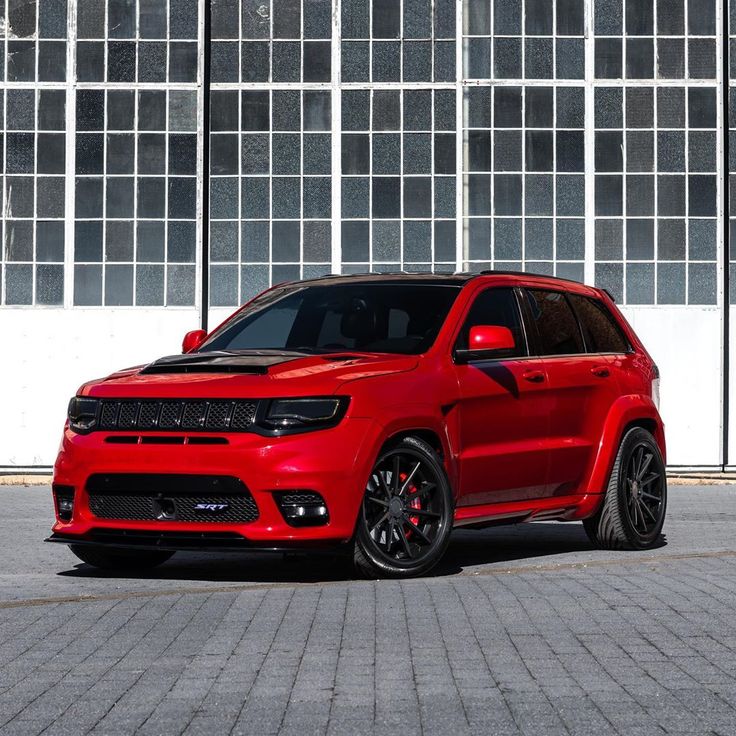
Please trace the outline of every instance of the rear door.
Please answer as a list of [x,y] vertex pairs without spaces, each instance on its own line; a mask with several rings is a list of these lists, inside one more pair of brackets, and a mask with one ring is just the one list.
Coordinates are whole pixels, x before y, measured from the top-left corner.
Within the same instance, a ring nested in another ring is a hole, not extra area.
[[551,495],[567,495],[582,492],[588,469],[597,449],[605,419],[619,392],[610,355],[589,351],[593,344],[590,332],[582,327],[573,304],[573,296],[562,291],[528,288],[526,294],[532,338],[536,343],[536,351],[542,357],[549,384],[549,459],[548,488]]
[[460,448],[460,489],[458,505],[463,506],[533,498],[544,495],[547,475],[548,453],[545,442],[549,427],[549,407],[545,400],[548,384],[542,360],[529,354],[520,312],[518,291],[510,287],[489,287],[475,297],[456,340],[455,349],[466,349],[470,327],[480,325],[496,325],[508,327],[514,336],[517,349],[500,358],[477,360],[455,366],[459,389],[458,416]]

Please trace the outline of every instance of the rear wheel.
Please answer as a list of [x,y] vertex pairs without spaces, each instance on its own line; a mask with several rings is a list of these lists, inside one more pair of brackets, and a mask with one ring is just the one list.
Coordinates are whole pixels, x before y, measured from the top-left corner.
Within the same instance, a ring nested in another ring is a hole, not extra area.
[[597,514],[583,522],[588,536],[596,546],[606,549],[646,549],[655,546],[659,540],[666,513],[667,489],[665,466],[658,446],[652,435],[642,428],[636,427],[629,430],[623,437],[616,457],[602,505]]
[[354,559],[357,570],[369,577],[411,577],[426,573],[438,562],[446,550],[452,525],[453,513],[452,493],[443,466],[433,449],[419,438],[409,437],[381,454],[374,466],[367,485],[359,517],[354,545]]
[[130,550],[80,545],[70,545],[71,551],[82,561],[97,568],[109,570],[143,570],[153,568],[167,561],[175,553],[168,551]]

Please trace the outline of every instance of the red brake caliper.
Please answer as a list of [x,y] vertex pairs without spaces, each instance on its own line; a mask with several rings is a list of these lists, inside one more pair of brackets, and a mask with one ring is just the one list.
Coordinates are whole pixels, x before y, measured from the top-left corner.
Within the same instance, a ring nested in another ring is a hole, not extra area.
[[[412,494],[416,493],[417,489],[416,485],[412,482],[407,486],[406,493],[406,497],[411,498],[407,506],[410,508],[421,508],[421,500],[417,497],[411,499]],[[410,519],[413,524],[418,526],[420,522],[419,516],[411,516]],[[402,486],[408,476],[405,472],[399,474],[400,482]],[[407,533],[407,538],[409,538],[413,535],[413,531],[409,530]]]

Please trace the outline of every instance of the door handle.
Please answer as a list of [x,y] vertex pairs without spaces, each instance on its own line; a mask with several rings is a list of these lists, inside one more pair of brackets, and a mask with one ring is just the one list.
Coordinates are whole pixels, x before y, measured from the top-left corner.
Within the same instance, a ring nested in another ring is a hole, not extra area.
[[610,375],[610,371],[608,367],[603,365],[599,365],[591,368],[591,373],[596,376],[600,378],[605,378]]
[[531,370],[523,373],[522,376],[525,380],[534,383],[542,383],[545,379],[545,375],[543,371],[537,370]]

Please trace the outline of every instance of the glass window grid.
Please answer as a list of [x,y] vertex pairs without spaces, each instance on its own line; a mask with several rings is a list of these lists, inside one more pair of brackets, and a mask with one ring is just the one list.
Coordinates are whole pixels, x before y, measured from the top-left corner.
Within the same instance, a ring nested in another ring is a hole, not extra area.
[[[665,39],[669,37],[657,32],[657,30],[654,30],[652,37],[656,39],[659,38]],[[656,7],[655,7],[653,23],[655,24],[655,29],[656,29],[657,20],[656,15]],[[690,230],[690,222],[688,217],[685,217],[686,227]],[[66,245],[67,249],[73,248],[73,243],[67,242]],[[709,267],[713,263],[710,261],[706,261],[702,264]],[[686,43],[685,46],[685,53],[688,54],[688,48]],[[592,127],[592,121],[588,121],[588,125]],[[687,7],[684,7],[684,13],[687,14]],[[696,262],[692,259],[696,265],[700,265],[701,262]],[[684,32],[683,38],[687,37],[687,32]],[[624,219],[637,219],[634,217],[630,218],[629,216]],[[6,47],[8,41],[7,36],[5,39]],[[38,57],[38,50],[37,46],[35,52]],[[674,82],[676,83],[681,82],[679,78]],[[685,22],[684,26],[687,30],[687,22]],[[680,38],[680,36],[673,36],[673,38]],[[107,21],[105,24],[105,29],[107,29]],[[736,281],[732,278],[732,284]],[[34,253],[36,246],[34,242]],[[655,280],[655,291],[656,289],[656,278]],[[36,64],[36,69],[38,69],[38,64]],[[733,285],[732,287],[732,293],[734,290]],[[713,38],[711,35],[707,38]],[[621,264],[623,265],[624,261],[622,260]],[[3,278],[3,287],[5,281]],[[348,85],[343,85],[343,88],[347,86]],[[685,290],[687,295],[688,289]],[[622,38],[626,35],[622,34]],[[702,39],[702,36],[697,37]],[[687,70],[687,63],[685,67]],[[666,218],[659,218],[662,219],[668,219]],[[601,0],[597,0],[598,3]],[[603,35],[602,33],[597,35]],[[611,34],[615,36],[617,34]],[[603,219],[602,217],[597,219]],[[37,183],[35,186],[38,187]],[[45,84],[50,84],[49,82]],[[625,233],[623,237],[625,238]],[[104,34],[107,35],[107,32]],[[731,260],[734,262],[734,259]],[[656,151],[655,154],[656,157]],[[656,243],[655,246],[656,249]],[[38,20],[37,23],[38,25]],[[7,60],[7,55],[6,58]],[[655,239],[656,241],[656,236]],[[639,263],[641,262],[636,262]],[[71,288],[71,283],[70,286]],[[7,70],[6,71],[7,74]]]
[[[621,125],[610,127],[595,126],[596,141],[595,182],[596,189],[612,177],[621,183],[622,211],[615,216],[595,215],[595,284],[608,289],[621,304],[717,304],[716,217],[691,212],[690,175],[711,177],[717,188],[718,172],[717,154],[714,150],[712,168],[690,170],[690,153],[692,133],[717,133],[716,127],[690,127],[689,90],[710,88],[717,96],[717,89],[711,86],[621,85],[604,86],[597,83],[596,89],[620,90],[622,95]],[[660,169],[659,152],[659,133],[681,134],[683,141],[682,157],[684,166],[676,170]],[[644,126],[627,125],[627,98],[640,90],[650,90],[652,97],[652,124]],[[634,214],[628,210],[635,209],[627,200],[627,189],[633,177],[651,177],[652,193],[652,210],[645,214]],[[682,126],[670,127],[659,124],[660,91],[665,94],[664,89],[683,94]],[[621,167],[600,168],[598,133],[620,133],[622,141]],[[683,212],[675,215],[660,214],[660,196],[667,179],[682,181],[684,192]],[[712,223],[712,258],[701,258],[691,252],[691,231],[703,223]],[[649,133],[652,138],[652,168],[640,168],[637,157],[628,156],[633,136]],[[652,257],[636,257],[633,244],[634,228],[636,223],[652,223]],[[683,228],[682,257],[667,257],[663,234],[667,223],[681,224]],[[599,230],[611,226],[621,234],[621,257],[604,257],[600,252],[602,244],[598,236]]]
[[454,82],[456,49],[455,0],[348,0],[342,4],[341,31],[341,69],[343,83],[365,83],[408,82],[413,83]]
[[[11,90],[32,95],[34,100],[33,125],[16,126],[6,119],[3,105],[3,182],[3,215],[0,292],[0,304],[18,305],[57,306],[63,303],[64,293],[63,251],[64,247],[63,214],[42,212],[38,189],[43,191],[53,175],[39,171],[37,162],[38,136],[59,135],[63,157],[64,148],[64,127],[51,131],[35,125],[40,90],[58,89],[63,97],[67,76],[67,1],[63,0],[44,4],[44,17],[38,12],[39,0],[6,0],[2,5],[5,20],[1,38],[3,55],[0,64],[0,78],[6,91]],[[32,142],[31,165],[25,164],[22,172],[12,172],[8,166],[8,130],[12,146],[13,136],[30,136]],[[21,214],[12,212],[12,203],[6,191],[7,187],[22,180],[30,184],[32,203]],[[42,229],[53,229],[60,240],[54,253],[41,253],[36,235]],[[15,237],[26,239],[28,244],[20,254]],[[57,182],[61,186],[60,199],[64,201],[64,170]],[[14,241],[15,253],[11,253],[10,239]]]
[[[452,172],[448,174],[435,174],[436,134],[451,133],[457,143],[455,128],[438,127],[437,94],[443,94],[452,98],[452,121],[457,120],[454,108],[456,101],[454,89],[421,89],[403,90],[385,89],[361,90],[370,98],[363,125],[342,126],[342,136],[360,136],[367,139],[368,170],[359,174],[349,174],[341,170],[342,203],[341,234],[343,273],[379,272],[400,270],[417,271],[452,272],[456,267],[455,249],[456,226],[456,175],[454,154]],[[406,93],[422,93],[431,95],[430,126],[407,127],[404,112]],[[375,144],[379,136],[397,136],[399,140],[398,164],[396,173],[376,172]],[[378,216],[375,212],[376,195],[374,187],[376,180],[392,179],[396,181],[398,192],[397,215]],[[421,172],[406,173],[406,146],[411,136],[428,135],[430,146],[427,167]],[[427,214],[415,216],[407,213],[406,183],[428,183],[430,201]],[[385,93],[397,95],[399,116],[395,125],[378,130],[374,121],[380,102],[376,97]],[[424,243],[430,247],[425,258],[409,258],[411,239],[406,223],[416,223],[430,228]],[[352,228],[362,229],[363,224],[367,248],[366,257],[346,258],[350,251],[350,238],[355,236]],[[436,197],[438,185],[443,186],[440,182],[452,182],[450,201],[444,200],[447,207],[446,215],[438,211]],[[393,238],[396,257],[383,259],[378,253],[381,237]],[[452,252],[452,258],[443,258],[438,255],[438,238],[451,237],[451,246],[445,253]],[[355,202],[350,202],[351,182],[363,188],[364,197],[356,197]],[[362,209],[364,214],[351,214],[349,210],[355,205]],[[345,95],[359,90],[343,91],[343,111]]]
[[[76,78],[79,83],[91,83],[196,83],[198,66],[198,29],[197,16],[198,0],[171,0],[153,3],[140,0],[78,0],[77,9]],[[164,8],[163,29],[154,29],[145,19],[146,7]],[[94,32],[88,32],[80,17],[85,13],[96,13],[102,19]],[[175,22],[171,17],[172,9],[179,16],[186,14],[194,15],[194,23]],[[86,74],[86,59],[98,61],[98,74]],[[127,8],[132,9],[127,27],[118,15]],[[154,44],[159,58],[146,59],[146,54],[154,49]]]
[[[245,301],[274,283],[328,274],[331,270],[332,212],[331,113],[324,123],[305,130],[303,125],[284,123],[274,118],[275,100],[280,95],[296,95],[299,99],[300,120],[304,122],[308,96],[315,93],[327,96],[328,111],[331,107],[330,91],[321,89],[257,90],[228,88],[215,91],[231,95],[237,100],[237,116],[232,126],[226,130],[213,130],[211,138],[213,149],[218,146],[218,139],[235,138],[238,161],[232,173],[224,174],[212,171],[215,161],[211,158],[211,193],[229,191],[231,195],[230,207],[221,207],[216,196],[211,204],[210,237],[210,306],[234,306]],[[268,101],[268,120],[256,130],[243,124],[245,96],[254,92],[263,94]],[[273,156],[274,145],[282,136],[293,136],[292,141],[298,140],[299,153],[295,171],[280,171]],[[298,212],[292,216],[281,216],[276,207],[275,188],[294,182],[299,192]],[[244,169],[245,151],[250,150],[250,143],[267,142],[268,159],[265,166],[250,172]],[[319,141],[328,154],[319,173],[311,173],[305,161],[305,152],[312,141]],[[274,240],[279,240],[281,227],[295,228],[298,245],[293,257],[274,248]],[[255,214],[247,211],[250,186],[267,189],[268,206]],[[247,233],[248,228],[265,231],[267,247],[261,258],[253,258]],[[235,247],[228,258],[223,253],[217,241],[221,234],[220,227],[235,229]],[[316,188],[321,187],[326,194],[321,203],[323,209],[317,212],[305,209],[305,200]],[[319,258],[307,251],[306,239],[322,238]]]
[[[716,14],[716,0],[704,0],[697,2],[682,0],[671,5],[682,9],[682,30],[668,28],[661,16],[666,7],[666,0],[652,0],[651,29],[643,28],[641,33],[627,33],[627,7],[632,0],[594,0],[594,16],[593,26],[595,37],[594,66],[596,79],[622,78],[629,79],[714,79],[720,61],[717,57]],[[712,33],[692,28],[688,6],[692,6],[694,14],[705,13],[706,9],[712,10],[714,22]],[[651,71],[647,62],[646,74],[637,74],[633,64],[639,44],[641,49],[645,43],[651,54]],[[606,71],[601,68],[604,55],[611,55],[614,68]],[[682,68],[667,68],[668,64],[682,60]],[[645,7],[646,3],[639,1],[640,7]]]
[[331,4],[322,0],[283,0],[270,4],[243,1],[212,3],[212,59],[211,78],[213,84],[230,83],[256,84],[275,83],[329,83],[333,74],[331,39],[332,33]]
[[[27,83],[31,82],[64,83],[66,79],[67,0],[43,3],[43,0],[6,0],[2,4],[6,21],[3,28],[2,41],[4,48],[1,78],[11,83]],[[48,14],[42,22],[39,11],[39,3],[44,5],[43,11]],[[29,13],[33,15],[31,22],[27,23]],[[25,15],[26,25],[20,19]]]
[[[582,151],[580,165],[573,171],[559,171],[557,134],[568,132],[583,133],[583,127],[557,126],[559,89],[577,90],[576,94],[584,95],[583,87],[553,87],[539,84],[527,85],[512,85],[489,88],[490,109],[488,113],[490,126],[470,126],[467,112],[468,96],[473,88],[466,89],[464,106],[463,157],[463,269],[476,272],[491,268],[510,270],[521,270],[582,280],[584,275],[584,229],[585,195],[584,178],[585,166]],[[551,126],[527,126],[527,92],[531,89],[552,89]],[[496,187],[496,175],[520,177],[519,212],[512,214],[499,214],[497,210]],[[520,124],[512,127],[499,126],[495,111],[495,100],[499,90],[520,90]],[[527,161],[527,133],[546,132],[552,136],[551,166],[541,169],[531,168]],[[548,211],[542,214],[527,214],[527,190],[531,176],[548,176],[552,183],[551,198]],[[494,143],[499,135],[503,136],[508,132],[517,134],[520,144],[519,167],[498,168]],[[492,165],[482,168],[474,169],[468,149],[469,135],[476,131],[489,133]],[[473,175],[488,176],[490,210],[482,214],[471,214],[470,179]],[[583,231],[582,251],[579,258],[564,258],[561,252],[564,243],[557,233],[566,223]],[[578,182],[582,197],[574,214],[560,214],[563,204],[558,197],[563,180],[571,178]],[[533,257],[530,229],[543,222],[548,225],[551,232],[550,247],[550,258]],[[518,258],[503,254],[503,246],[510,246],[503,231],[505,226],[518,226]],[[481,257],[475,256],[472,231],[476,227],[482,235],[485,227],[488,238],[488,251]]]
[[729,60],[730,66],[728,84],[729,101],[728,108],[728,120],[723,122],[729,126],[729,155],[728,168],[730,201],[725,204],[725,210],[728,214],[729,244],[730,248],[729,259],[729,303],[732,305],[736,304],[736,0],[728,0],[723,12],[728,12],[729,54]]
[[[74,259],[75,286],[73,300],[75,306],[194,306],[198,242],[197,161],[197,127],[172,125],[172,104],[179,94],[192,95],[196,101],[196,91],[190,88],[138,89],[130,92],[133,102],[133,119],[130,127],[114,127],[109,119],[110,97],[126,90],[86,87],[78,92],[78,102],[85,93],[101,92],[104,100],[103,125],[77,130],[77,143],[81,136],[94,135],[102,136],[103,173],[80,173],[78,156],[75,178],[76,197]],[[133,147],[130,172],[112,174],[110,154],[111,136],[131,136]],[[174,136],[187,136],[193,146],[194,171],[172,172],[171,142]],[[141,149],[145,136],[160,136],[163,140],[163,170],[152,174],[140,170],[144,155]],[[81,258],[77,248],[77,238],[81,241],[86,223],[99,223],[101,230],[100,258]],[[128,214],[118,216],[112,212],[108,195],[115,182],[130,182],[132,190],[132,206]],[[158,223],[163,230],[160,257],[145,257],[142,252],[141,223]],[[151,93],[163,95],[165,101],[163,123],[152,126],[141,118],[141,97]],[[128,257],[111,257],[108,251],[108,239],[118,223],[129,225],[131,233]],[[143,211],[140,196],[140,188],[157,181],[162,183],[163,197],[160,214],[152,215]],[[89,215],[80,211],[84,183],[101,181],[101,212]],[[189,186],[193,197],[185,215],[169,216],[175,204],[171,197],[171,186]],[[189,257],[178,257],[173,253],[176,223],[188,223],[186,229],[191,231],[191,247]],[[131,288],[127,293],[113,291],[129,273]],[[85,276],[96,284],[99,278],[99,288],[84,294]]]
[[[528,0],[463,0],[463,79],[537,79],[554,80],[585,79],[585,0],[573,0],[567,4],[579,12],[581,21],[577,28],[565,29],[561,21],[565,11],[560,0],[542,0],[535,5],[549,10],[549,28],[537,29],[533,28],[527,6],[533,6],[535,2]],[[518,52],[516,69],[504,68]],[[509,20],[508,13],[516,17]]]
[[[64,296],[64,269],[65,237],[64,227],[65,161],[66,138],[64,130],[64,113],[61,114],[61,125],[43,124],[39,114],[39,100],[42,95],[55,94],[65,97],[65,89],[56,90],[15,87],[0,91],[4,142],[2,202],[4,217],[2,256],[0,260],[3,266],[2,303],[8,305],[62,306]],[[8,142],[22,137],[32,143],[30,160],[19,170],[9,165]],[[14,120],[7,107],[13,107],[12,96],[22,96],[31,101],[30,121]],[[40,144],[61,153],[61,159],[50,166],[39,166],[39,152]],[[48,251],[44,253],[38,234],[44,229],[50,238]],[[46,186],[57,187],[57,197],[53,208],[46,194]],[[46,170],[60,165],[59,170],[54,172]]]

